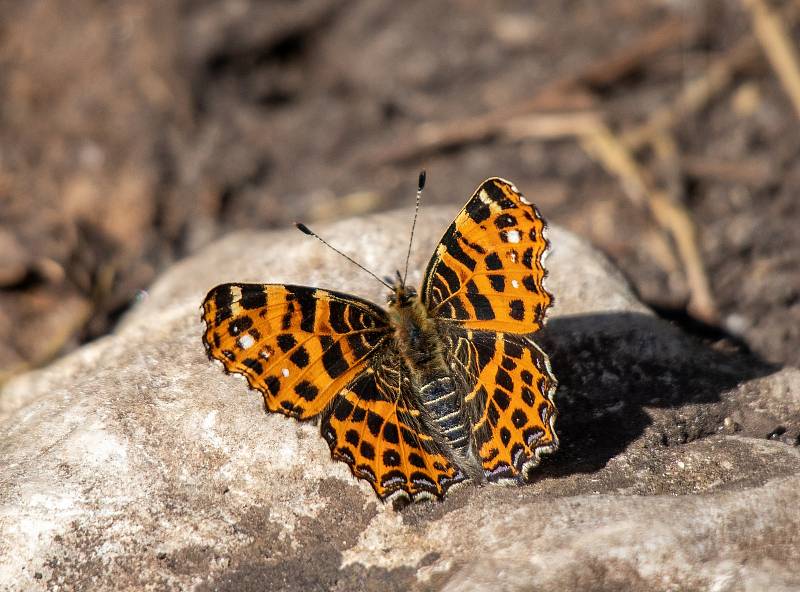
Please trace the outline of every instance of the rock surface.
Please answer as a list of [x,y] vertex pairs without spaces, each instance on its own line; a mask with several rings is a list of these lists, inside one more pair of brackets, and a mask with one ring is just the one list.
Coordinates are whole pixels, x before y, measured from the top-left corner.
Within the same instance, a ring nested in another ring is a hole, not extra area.
[[[450,493],[444,502],[420,504],[398,512],[380,504],[367,484],[354,481],[345,465],[333,462],[315,426],[264,413],[260,396],[207,360],[201,342],[200,304],[208,288],[225,281],[293,282],[343,290],[383,302],[383,288],[347,262],[296,231],[235,234],[170,269],[116,331],[44,369],[15,379],[0,396],[0,587],[10,590],[54,589],[377,590],[619,590],[796,590],[800,584],[800,370],[771,368],[748,356],[704,345],[649,313],[606,259],[573,235],[552,228],[549,287],[558,300],[539,342],[550,354],[560,386],[557,396],[561,450],[540,466],[534,483],[522,488],[468,487]],[[337,223],[318,231],[380,275],[391,273],[404,257],[409,221],[405,211]],[[435,244],[457,209],[425,209],[419,227],[412,265],[416,283]]]

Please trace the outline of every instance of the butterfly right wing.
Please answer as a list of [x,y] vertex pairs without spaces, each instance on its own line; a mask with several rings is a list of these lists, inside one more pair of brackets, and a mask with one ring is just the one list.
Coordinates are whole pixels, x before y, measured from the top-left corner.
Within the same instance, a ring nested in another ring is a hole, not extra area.
[[444,234],[427,268],[419,294],[431,316],[469,329],[524,334],[535,332],[544,324],[546,313],[554,299],[544,286],[546,271],[543,262],[550,246],[545,234],[546,225],[538,210],[510,182],[497,178],[489,178],[481,184]]
[[221,361],[227,371],[244,375],[251,387],[262,392],[267,410],[304,420],[316,416],[329,404],[335,395],[367,368],[369,358],[391,335],[388,318],[385,312],[370,302],[345,294],[308,287],[277,284],[224,284],[211,289],[203,304],[203,319],[207,325],[203,339],[209,357]]

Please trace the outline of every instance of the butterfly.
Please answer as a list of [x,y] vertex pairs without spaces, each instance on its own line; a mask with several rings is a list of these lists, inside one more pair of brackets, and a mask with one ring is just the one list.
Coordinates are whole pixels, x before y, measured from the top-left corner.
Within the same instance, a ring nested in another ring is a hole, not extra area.
[[[525,483],[542,455],[559,447],[554,425],[557,414],[553,399],[557,384],[546,355],[529,336],[542,327],[553,297],[545,288],[546,225],[538,211],[509,181],[492,177],[480,185],[442,237],[428,265],[419,292],[408,286],[399,272],[390,287],[386,309],[356,296],[324,289],[294,285],[225,283],[210,290],[203,304],[204,344],[209,357],[221,361],[226,371],[245,375],[250,386],[263,394],[266,410],[302,420],[317,420],[333,459],[347,463],[355,477],[368,481],[381,501],[405,502],[444,497],[449,488],[464,481]],[[426,177],[421,173],[417,201]]]

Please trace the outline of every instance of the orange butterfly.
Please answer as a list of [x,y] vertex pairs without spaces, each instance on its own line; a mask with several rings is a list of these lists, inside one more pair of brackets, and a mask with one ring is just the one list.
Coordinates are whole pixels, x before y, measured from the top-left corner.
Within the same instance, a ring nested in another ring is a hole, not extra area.
[[[442,498],[450,486],[470,478],[479,481],[523,483],[543,453],[556,451],[554,392],[557,384],[546,355],[528,336],[542,326],[553,297],[542,286],[546,273],[543,263],[549,244],[544,234],[546,226],[537,209],[507,181],[492,177],[481,184],[443,236],[428,266],[419,294],[398,274],[388,298],[388,311],[355,296],[316,288],[277,284],[224,284],[211,289],[202,306],[206,329],[203,339],[209,357],[222,361],[226,371],[244,374],[252,388],[262,391],[267,410],[304,420],[320,417],[321,433],[330,446],[333,459],[346,462],[355,476],[368,481],[382,500]],[[420,176],[420,192],[424,184],[424,172]]]

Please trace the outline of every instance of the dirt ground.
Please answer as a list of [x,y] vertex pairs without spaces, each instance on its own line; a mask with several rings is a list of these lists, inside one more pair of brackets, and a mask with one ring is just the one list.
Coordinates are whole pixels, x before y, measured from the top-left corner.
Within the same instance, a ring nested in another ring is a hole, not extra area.
[[[770,363],[800,365],[800,162],[799,103],[785,90],[796,64],[773,60],[781,40],[800,40],[800,10],[796,2],[612,0],[598,2],[556,1],[487,3],[465,0],[444,3],[306,0],[296,2],[149,0],[133,3],[52,0],[48,2],[0,1],[0,381],[107,333],[164,267],[233,229],[282,227],[296,220],[312,223],[411,204],[419,168],[429,171],[425,201],[460,205],[483,178],[496,175],[511,179],[551,220],[588,238],[616,261],[655,310],[721,348],[742,348]],[[398,252],[379,274],[394,270],[404,255]]]

